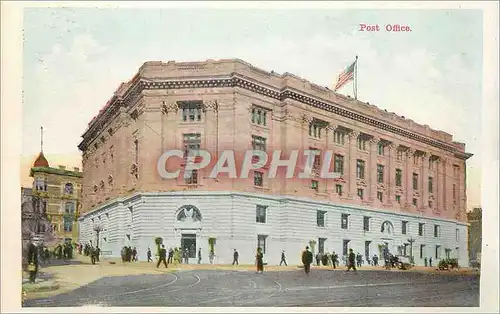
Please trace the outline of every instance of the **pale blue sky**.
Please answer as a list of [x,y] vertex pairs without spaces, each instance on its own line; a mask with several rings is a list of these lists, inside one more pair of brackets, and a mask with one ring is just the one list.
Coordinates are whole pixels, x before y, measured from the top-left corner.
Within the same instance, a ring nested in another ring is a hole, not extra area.
[[[78,154],[77,144],[89,121],[107,101],[120,82],[131,78],[143,62],[148,60],[175,61],[189,61],[226,58],[240,58],[266,70],[273,70],[279,73],[291,72],[318,84],[331,86],[339,72],[352,61],[355,55],[359,54],[359,69],[358,94],[360,99],[454,135],[455,140],[465,142],[468,150],[476,155],[468,161],[469,203],[473,206],[480,204],[481,159],[480,150],[482,86],[482,16],[479,10],[324,10],[190,9],[142,9],[33,8],[24,10],[24,54],[23,155],[39,152],[39,129],[42,124],[46,128],[44,152],[62,154]],[[411,33],[359,32],[359,23],[384,25],[396,23],[408,25],[413,29]],[[352,95],[352,86],[346,86],[338,92]]]

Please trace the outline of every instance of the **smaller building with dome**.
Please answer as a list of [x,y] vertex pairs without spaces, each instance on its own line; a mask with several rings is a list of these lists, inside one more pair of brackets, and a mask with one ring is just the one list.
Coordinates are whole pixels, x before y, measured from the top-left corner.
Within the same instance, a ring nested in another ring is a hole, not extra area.
[[70,240],[73,242],[78,242],[78,226],[77,221],[82,189],[82,172],[76,167],[72,170],[66,169],[66,166],[51,167],[43,152],[41,151],[30,169],[30,175],[33,179],[32,196],[41,198],[48,219],[56,237],[62,240]]

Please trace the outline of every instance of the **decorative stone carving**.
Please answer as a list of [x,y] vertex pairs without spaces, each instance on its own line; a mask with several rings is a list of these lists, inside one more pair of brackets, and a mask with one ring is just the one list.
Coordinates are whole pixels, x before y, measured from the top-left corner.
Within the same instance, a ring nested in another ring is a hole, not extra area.
[[380,138],[379,138],[375,136],[374,136],[369,140],[370,144],[378,144],[376,143],[380,142]]
[[411,148],[408,148],[407,151],[407,156],[408,158],[412,158],[413,157],[415,153],[415,149]]
[[192,205],[183,205],[179,210],[177,214],[177,221],[186,222],[200,222],[202,219],[201,213],[198,208]]
[[394,230],[394,227],[392,223],[388,221],[384,221],[381,226],[381,233],[388,235],[392,235]]
[[[216,100],[212,100],[210,101],[204,102],[204,110],[207,111],[217,111],[218,106],[218,102]],[[250,111],[251,113],[251,109],[250,107]]]
[[168,113],[177,113],[179,109],[179,107],[177,103],[172,103],[165,105],[166,111]]
[[349,138],[352,139],[357,139],[360,133],[357,131],[351,131],[348,135]]

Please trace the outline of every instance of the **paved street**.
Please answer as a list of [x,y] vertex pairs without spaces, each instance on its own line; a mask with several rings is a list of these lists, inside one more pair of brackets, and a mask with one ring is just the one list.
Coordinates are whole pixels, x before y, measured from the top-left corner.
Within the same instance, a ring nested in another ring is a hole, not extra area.
[[25,302],[24,306],[38,307],[69,306],[194,306],[198,307],[255,306],[302,306],[325,307],[443,307],[479,306],[479,276],[451,274],[436,274],[413,272],[381,271],[366,271],[350,272],[313,269],[311,276],[306,276],[301,269],[294,271],[277,271],[258,274],[248,271],[212,270],[184,270],[161,274],[149,274],[121,277],[105,277],[72,291],[43,299],[33,299]]

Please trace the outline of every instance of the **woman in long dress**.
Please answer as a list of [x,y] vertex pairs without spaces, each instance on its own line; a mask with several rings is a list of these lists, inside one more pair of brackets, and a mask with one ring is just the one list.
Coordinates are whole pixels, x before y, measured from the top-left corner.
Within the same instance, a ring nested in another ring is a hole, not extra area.
[[259,247],[257,250],[256,258],[257,272],[258,274],[259,272],[263,273],[263,256],[262,249]]

